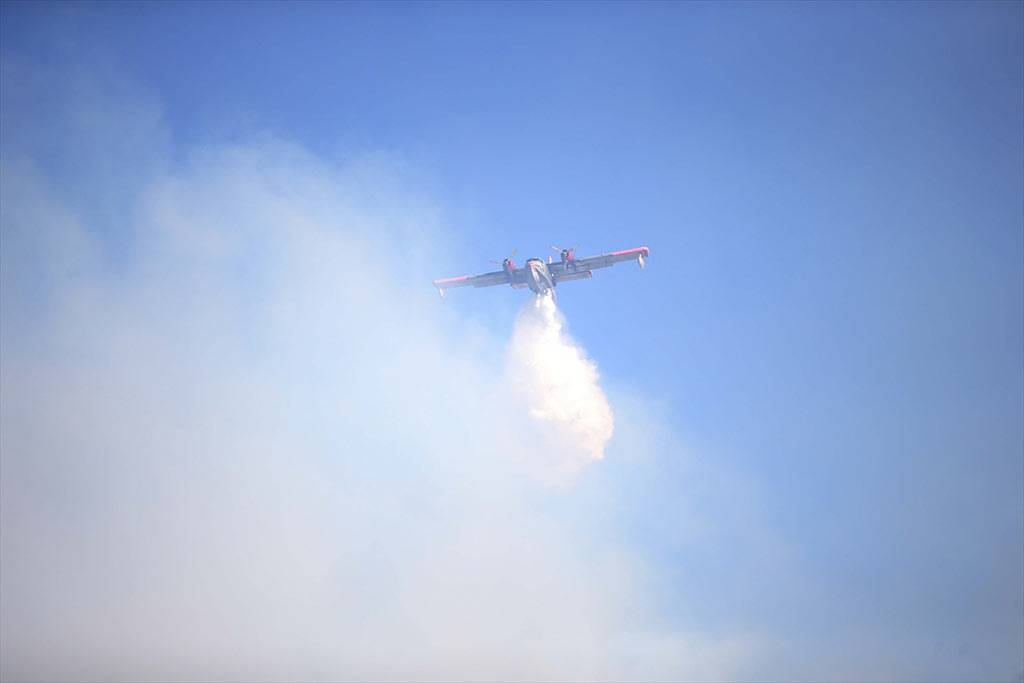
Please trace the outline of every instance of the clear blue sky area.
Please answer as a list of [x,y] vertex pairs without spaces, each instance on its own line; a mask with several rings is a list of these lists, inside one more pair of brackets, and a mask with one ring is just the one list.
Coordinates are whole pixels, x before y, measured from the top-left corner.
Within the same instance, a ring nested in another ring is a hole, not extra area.
[[[782,632],[821,633],[838,620],[865,634],[909,633],[927,643],[919,652],[958,651],[991,676],[1024,676],[1024,654],[1012,647],[1024,634],[1024,4],[1019,2],[849,3],[5,3],[1,28],[4,61],[121,72],[159,101],[175,154],[206,143],[242,140],[269,131],[326,158],[346,160],[379,153],[401,161],[416,188],[438,203],[450,241],[433,277],[478,273],[517,247],[519,258],[550,255],[550,245],[580,244],[580,255],[644,245],[652,250],[646,271],[624,264],[558,290],[572,333],[594,358],[611,393],[637,391],[661,404],[674,433],[692,450],[746,477],[767,525],[795,548],[795,562],[821,581],[792,614],[767,597],[759,605],[755,567],[737,568],[726,543],[715,553],[685,560],[661,527],[692,482],[674,469],[640,475],[612,462],[609,472],[647,490],[621,511],[620,530],[691,585],[728,572],[745,574],[748,592],[692,604],[676,618],[709,627],[752,608]],[[452,291],[444,305],[505,335],[525,294],[497,288]],[[68,154],[45,141],[45,127],[24,125],[34,138],[2,139],[6,151],[30,149],[59,176]],[[11,127],[46,113],[5,100]],[[113,253],[124,235],[105,236]],[[923,677],[943,677],[921,663]]]

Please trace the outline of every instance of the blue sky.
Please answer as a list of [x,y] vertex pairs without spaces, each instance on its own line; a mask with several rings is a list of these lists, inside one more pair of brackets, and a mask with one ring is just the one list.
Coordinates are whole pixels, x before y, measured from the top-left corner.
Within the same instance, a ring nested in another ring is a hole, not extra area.
[[[365,200],[371,214],[428,206],[429,226],[410,223],[396,234],[412,242],[360,255],[430,292],[429,278],[478,272],[516,247],[520,257],[547,255],[551,244],[579,244],[582,255],[647,244],[652,255],[646,271],[623,265],[559,289],[559,302],[574,336],[597,363],[620,421],[615,442],[593,485],[574,494],[605,506],[586,528],[621,540],[659,576],[660,618],[703,633],[768,633],[737,677],[768,670],[775,677],[1015,679],[1024,668],[1024,264],[1024,12],[1020,3],[699,3],[3,4],[3,160],[29,161],[55,201],[77,216],[100,254],[100,279],[131,268],[147,250],[147,234],[124,221],[160,173],[180,174],[211,148],[280,139],[331,167],[383,168],[387,189]],[[452,292],[442,308],[432,300],[417,313],[456,329],[507,339],[524,293],[496,288]],[[5,269],[7,341],[27,338],[32,325],[10,311],[39,303],[29,292],[41,269]],[[631,404],[668,434],[641,464],[627,457]],[[682,507],[701,517],[736,516],[697,542],[674,527]],[[234,263],[256,300],[269,262],[255,247]],[[68,116],[85,91],[110,129],[98,134],[86,116]],[[117,112],[127,112],[138,138],[118,133]],[[881,664],[860,669],[842,642]],[[22,245],[7,218],[5,248]],[[7,170],[2,181],[12,193],[20,172]]]

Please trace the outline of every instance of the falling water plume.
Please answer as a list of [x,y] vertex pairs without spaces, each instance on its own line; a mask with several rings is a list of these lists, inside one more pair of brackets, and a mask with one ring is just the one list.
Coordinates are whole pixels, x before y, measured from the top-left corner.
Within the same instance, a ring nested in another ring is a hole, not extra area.
[[573,474],[591,462],[603,457],[605,447],[613,432],[613,414],[605,394],[599,385],[596,365],[566,331],[564,318],[550,295],[536,296],[524,305],[517,320],[507,359],[507,371],[518,398],[524,402],[545,446],[545,468],[557,476]]

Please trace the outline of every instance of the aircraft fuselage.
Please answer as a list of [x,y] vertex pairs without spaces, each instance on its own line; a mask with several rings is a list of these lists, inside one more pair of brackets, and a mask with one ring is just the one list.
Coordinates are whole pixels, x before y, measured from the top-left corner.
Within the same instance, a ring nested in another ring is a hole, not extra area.
[[548,291],[553,289],[555,285],[554,280],[546,264],[541,259],[535,258],[531,258],[526,261],[526,266],[525,270],[527,284],[532,291],[539,295],[544,294]]

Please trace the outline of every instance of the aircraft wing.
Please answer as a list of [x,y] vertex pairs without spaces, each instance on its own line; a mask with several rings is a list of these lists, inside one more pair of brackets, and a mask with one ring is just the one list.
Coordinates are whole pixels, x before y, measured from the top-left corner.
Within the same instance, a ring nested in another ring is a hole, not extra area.
[[619,262],[626,261],[637,261],[642,267],[649,256],[649,247],[639,247],[588,257],[577,257],[574,261],[575,267],[564,267],[561,262],[553,262],[549,267],[553,275],[561,280],[576,279],[567,277],[575,273],[583,271],[590,271],[597,268],[609,267]]
[[[510,284],[508,275],[502,270],[482,274],[474,276],[462,276],[443,279],[433,281],[433,284],[443,292],[446,289],[461,287],[485,287],[506,284]],[[513,275],[513,282],[516,281],[521,269],[517,269]]]

